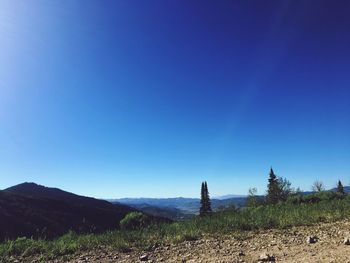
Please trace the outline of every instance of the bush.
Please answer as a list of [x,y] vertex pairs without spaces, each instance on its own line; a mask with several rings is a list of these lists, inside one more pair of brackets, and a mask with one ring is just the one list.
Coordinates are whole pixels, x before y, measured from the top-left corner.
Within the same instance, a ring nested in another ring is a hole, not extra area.
[[321,201],[327,201],[338,200],[342,200],[344,197],[344,195],[334,192],[320,192],[310,195],[304,197],[303,200],[304,203],[317,203]]
[[291,204],[296,205],[303,203],[303,196],[298,194],[294,194],[296,195],[292,195],[289,197],[288,198],[286,202],[287,204]]
[[148,226],[152,223],[151,222],[150,218],[146,215],[140,212],[132,212],[128,214],[120,221],[120,225],[121,229],[126,230],[135,230],[143,228]]
[[341,200],[345,198],[346,196],[342,194],[335,192],[328,192],[325,191],[321,192],[317,192],[312,194],[306,195],[294,195],[290,196],[287,200],[287,203],[295,205],[300,204],[315,204],[324,201]]

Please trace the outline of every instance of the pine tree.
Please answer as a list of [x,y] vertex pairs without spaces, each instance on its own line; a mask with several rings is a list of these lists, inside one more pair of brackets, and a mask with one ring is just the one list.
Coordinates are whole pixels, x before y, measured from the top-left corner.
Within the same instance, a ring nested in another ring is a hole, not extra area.
[[280,198],[280,193],[281,195],[279,180],[275,174],[272,168],[271,168],[268,181],[267,201],[267,203],[272,204],[277,204]]
[[206,206],[206,210],[208,213],[212,212],[211,206],[211,202],[208,189],[207,183],[205,180],[204,184],[205,188],[205,194]]
[[201,198],[200,205],[201,203],[200,210],[200,215],[203,216],[208,214],[211,212],[212,212],[210,199],[208,189],[207,182],[202,182],[201,189]]
[[200,207],[200,211],[199,211],[201,216],[205,215],[205,211],[206,213],[205,208],[205,187],[204,182],[202,182],[201,189],[201,198],[200,202],[201,206]]
[[342,184],[340,180],[339,179],[337,186],[337,192],[343,195],[345,194],[343,185]]

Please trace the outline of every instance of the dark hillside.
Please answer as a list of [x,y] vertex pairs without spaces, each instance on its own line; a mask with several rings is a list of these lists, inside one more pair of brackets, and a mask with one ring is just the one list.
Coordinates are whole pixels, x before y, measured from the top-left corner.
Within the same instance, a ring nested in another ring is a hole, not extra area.
[[[47,187],[33,183],[23,183],[18,185],[10,187],[4,190],[5,192],[10,193],[16,194],[24,196],[38,198],[43,199],[58,200],[67,202],[72,203],[76,203],[80,205],[92,206],[101,207],[111,207],[109,202],[89,197],[81,196],[55,188]],[[119,206],[126,208],[128,207],[124,205]]]
[[0,191],[0,239],[15,238],[20,236],[52,238],[63,234],[71,230],[78,232],[101,232],[106,230],[118,228],[120,220],[129,212],[135,211],[135,209],[125,205],[117,204],[112,204],[106,201],[80,196],[54,188],[50,188],[30,183],[25,183]]

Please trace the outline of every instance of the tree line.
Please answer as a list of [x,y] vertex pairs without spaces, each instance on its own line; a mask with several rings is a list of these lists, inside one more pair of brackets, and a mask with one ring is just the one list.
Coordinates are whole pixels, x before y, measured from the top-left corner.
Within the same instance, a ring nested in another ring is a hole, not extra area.
[[[264,204],[273,205],[278,203],[287,201],[288,198],[292,196],[296,196],[301,194],[301,190],[299,188],[295,189],[291,187],[291,183],[285,178],[279,177],[275,174],[274,170],[271,167],[268,180],[266,196],[262,197],[257,196],[257,188],[250,188],[248,192],[247,202],[246,206],[253,207]],[[199,212],[200,216],[204,216],[210,214],[212,211],[210,198],[208,188],[207,182],[203,181],[201,187],[201,193],[200,208]],[[321,192],[325,191],[324,184],[320,181],[316,180],[312,186],[312,192]],[[338,180],[336,189],[336,193],[341,196],[346,194],[342,182]]]

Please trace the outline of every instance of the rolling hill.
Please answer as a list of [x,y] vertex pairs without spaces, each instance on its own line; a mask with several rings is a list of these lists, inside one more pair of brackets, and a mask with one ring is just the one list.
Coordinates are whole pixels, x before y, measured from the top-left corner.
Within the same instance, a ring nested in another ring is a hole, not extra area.
[[65,233],[71,230],[78,232],[100,232],[112,229],[118,228],[120,220],[128,213],[137,210],[126,205],[118,204],[112,204],[106,201],[96,199],[77,195],[55,188],[46,187],[32,183],[24,183],[6,189],[0,192],[0,239],[12,239],[20,236],[50,238],[56,237]]

